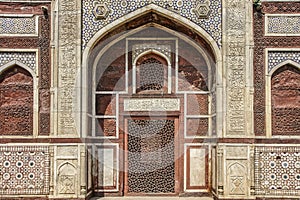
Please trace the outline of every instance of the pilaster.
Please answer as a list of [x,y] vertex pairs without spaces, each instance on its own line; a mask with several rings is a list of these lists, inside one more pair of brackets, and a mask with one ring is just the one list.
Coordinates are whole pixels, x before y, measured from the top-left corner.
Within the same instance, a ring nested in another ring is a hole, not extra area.
[[77,95],[76,85],[78,85],[78,81],[80,80],[81,50],[80,42],[81,38],[81,29],[80,31],[81,23],[81,1],[77,0],[63,0],[58,2],[58,23],[59,21],[58,30],[59,34],[58,43],[58,51],[59,55],[58,58],[58,85],[57,98],[58,110],[57,114],[58,116],[58,120],[57,135],[76,135],[80,129],[79,124],[81,123],[76,123],[76,120],[80,119],[80,114],[76,110],[77,105],[79,105],[80,101],[79,96],[80,98],[79,92]]

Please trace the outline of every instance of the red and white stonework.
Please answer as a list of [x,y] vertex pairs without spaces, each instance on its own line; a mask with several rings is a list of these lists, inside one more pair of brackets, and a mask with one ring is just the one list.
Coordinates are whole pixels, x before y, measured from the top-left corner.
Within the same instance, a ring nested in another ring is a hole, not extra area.
[[205,197],[213,199],[300,199],[300,61],[300,2],[295,0],[107,0],[0,0],[0,199],[86,199],[107,197],[150,196],[180,196]]

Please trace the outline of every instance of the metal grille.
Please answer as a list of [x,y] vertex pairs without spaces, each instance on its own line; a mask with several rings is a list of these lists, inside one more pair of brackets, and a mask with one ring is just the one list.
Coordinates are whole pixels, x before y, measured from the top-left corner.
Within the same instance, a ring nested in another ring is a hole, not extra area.
[[175,180],[174,147],[174,130],[175,132],[174,120],[129,120],[128,125],[129,132],[128,139],[128,179],[129,193],[175,193]]

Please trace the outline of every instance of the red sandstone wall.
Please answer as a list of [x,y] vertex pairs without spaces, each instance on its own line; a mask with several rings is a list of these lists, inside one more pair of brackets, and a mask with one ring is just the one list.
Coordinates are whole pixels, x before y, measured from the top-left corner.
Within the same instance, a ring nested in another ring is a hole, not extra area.
[[[39,135],[49,135],[50,129],[50,82],[51,76],[50,69],[51,71],[50,60],[50,42],[51,16],[45,18],[42,11],[41,6],[48,6],[48,13],[50,14],[51,4],[33,3],[29,4],[17,3],[0,3],[0,14],[33,14],[39,16],[39,33],[37,37],[32,36],[28,36],[24,37],[16,36],[9,37],[0,36],[0,48],[5,49],[39,49],[38,58],[39,62],[38,65],[39,87],[38,91],[39,101],[39,125],[38,129]],[[30,114],[25,114],[25,110],[20,110],[13,114],[8,120],[12,122],[16,122],[19,120],[17,115],[26,115],[28,118]],[[27,130],[26,134],[29,134],[28,130],[32,130],[32,118],[26,124],[31,127],[26,129]],[[8,134],[12,131],[5,131],[0,133],[1,134]],[[16,83],[15,87],[18,87],[18,84]],[[32,115],[32,111],[28,112]],[[7,90],[2,92],[7,93]],[[1,117],[5,116],[1,114]]]
[[[265,26],[264,22],[265,14],[285,14],[300,13],[300,2],[285,2],[269,3],[263,2],[263,14],[255,12],[254,15],[254,40],[255,44],[254,51],[254,85],[255,89],[254,98],[254,114],[255,134],[258,136],[263,136],[266,134],[265,119],[266,115],[265,110],[265,68],[268,66],[265,66],[265,48],[300,48],[300,37],[291,37],[265,36],[263,31]],[[283,127],[278,127],[278,123],[279,124],[285,123],[285,120],[289,121],[293,119],[292,115],[290,115],[284,120],[277,117],[273,118],[276,122],[272,124],[273,128],[275,134],[279,134],[276,130],[281,129],[280,134],[293,134],[291,135],[299,134],[298,128],[288,127],[292,130],[288,130],[282,131]],[[274,111],[277,112],[276,116],[284,115],[284,112],[280,112]],[[281,103],[284,105],[285,103],[288,108],[288,101],[286,101]],[[282,95],[285,94],[281,91]],[[287,76],[283,75],[285,77]]]
[[299,127],[300,117],[300,70],[298,70],[294,67],[290,66],[286,66],[281,68],[274,73],[272,77],[271,85],[272,99],[272,135],[299,135],[300,131],[300,125]]
[[0,81],[0,133],[3,135],[31,135],[33,128],[33,80],[31,75],[26,71],[18,67],[14,67],[10,68],[1,74]]

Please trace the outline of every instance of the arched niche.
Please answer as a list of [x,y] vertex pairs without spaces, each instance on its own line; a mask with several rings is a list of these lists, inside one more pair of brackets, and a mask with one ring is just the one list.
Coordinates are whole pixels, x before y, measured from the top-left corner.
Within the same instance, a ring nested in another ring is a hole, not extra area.
[[159,55],[159,52],[150,53],[149,51],[137,58],[136,61],[133,61],[134,68],[133,71],[134,82],[133,83],[135,86],[133,90],[134,93],[148,93],[153,94],[158,92],[161,93],[167,93],[172,91],[168,89],[168,82],[171,81],[169,71],[171,66],[167,60],[163,57]]
[[299,125],[300,121],[300,72],[299,67],[290,64],[286,64],[281,66],[274,71],[271,76],[271,95],[272,131],[272,135],[289,135],[300,136],[300,129]]
[[[194,85],[190,87],[190,91],[197,89],[199,93],[204,92],[212,92],[212,100],[215,106],[212,106],[213,112],[222,114],[222,108],[216,105],[216,99],[222,99],[222,90],[221,92],[222,82],[221,53],[215,42],[203,29],[196,25],[192,27],[193,23],[180,16],[176,16],[172,13],[154,5],[149,5],[141,10],[130,13],[129,16],[117,20],[99,31],[88,43],[83,53],[83,76],[82,83],[84,90],[82,90],[83,118],[83,135],[91,135],[89,130],[93,129],[91,117],[94,111],[93,107],[95,103],[93,92],[99,89],[112,94],[114,99],[116,93],[128,93],[127,88],[123,84],[131,86],[132,71],[132,58],[125,53],[130,51],[126,45],[126,38],[135,36],[140,37],[152,37],[158,39],[161,37],[175,37],[180,38],[180,42],[184,43],[196,49],[201,55],[205,55],[206,62],[212,64],[207,68],[205,73],[194,73],[197,75],[187,76],[188,73],[181,70],[182,73],[175,77],[175,72],[172,81],[184,79],[189,86]],[[185,56],[185,52],[181,50],[178,61],[173,60],[171,64],[173,68],[171,70],[183,69],[179,66],[175,66],[174,62],[181,63],[185,66],[189,65],[191,70],[203,68],[203,63],[198,60],[191,61]],[[156,35],[151,34],[150,28],[160,29],[162,34]],[[219,127],[221,128],[222,115],[218,115]],[[111,74],[106,78],[102,77],[103,73]],[[214,117],[213,123],[217,124],[217,117]],[[106,61],[104,53],[109,52]],[[126,58],[130,60],[129,63],[125,63]],[[100,66],[110,65],[110,68]],[[116,71],[122,72],[117,76]],[[101,81],[94,79],[101,77]],[[199,56],[193,56],[193,58],[199,58]],[[179,86],[176,90],[182,90]],[[212,131],[216,133],[217,129]],[[111,47],[116,46],[116,49]]]
[[[102,139],[105,145],[113,144],[128,148],[128,128],[126,124],[130,123],[127,117],[133,116],[137,113],[143,113],[136,117],[143,121],[148,120],[154,123],[149,113],[154,113],[152,108],[143,112],[139,110],[133,115],[124,107],[126,98],[132,100],[145,99],[150,102],[148,109],[152,106],[153,99],[157,102],[162,102],[163,106],[158,105],[159,109],[168,104],[176,104],[170,108],[171,114],[164,112],[165,116],[158,115],[165,118],[157,121],[171,117],[178,128],[178,134],[182,141],[197,138],[207,138],[216,136],[216,120],[217,112],[216,99],[221,99],[222,94],[220,87],[222,81],[221,58],[219,50],[208,34],[205,34],[199,26],[191,27],[191,23],[179,16],[176,20],[173,15],[168,15],[169,11],[164,14],[162,9],[150,6],[148,10],[127,18],[126,22],[119,20],[99,31],[87,46],[83,55],[83,85],[86,89],[82,91],[84,115],[83,119],[86,136],[91,138]],[[158,75],[162,75],[159,90],[137,91],[140,80],[141,65],[146,64],[149,59],[154,59],[156,64],[164,66]],[[98,187],[105,188],[100,192],[120,192],[117,187],[101,185]],[[128,183],[124,174],[119,174],[121,180],[126,182],[113,183],[123,188]],[[116,159],[123,161],[126,157],[125,153]],[[104,175],[98,173],[98,180],[102,180]],[[178,137],[174,137],[174,144],[177,144]],[[180,189],[175,191],[183,192],[183,184]],[[122,163],[126,170],[126,162]],[[208,184],[205,189],[209,190]],[[217,91],[217,84],[220,89]],[[181,168],[185,165],[181,163]]]
[[33,121],[34,109],[33,110],[34,102],[34,82],[32,74],[22,66],[15,64],[2,68],[0,76],[0,94],[1,98],[0,109],[0,131],[1,135],[16,135],[20,136],[24,135],[33,135],[33,127],[34,119]]
[[64,162],[66,163],[61,164],[58,169],[58,180],[57,178],[58,184],[58,193],[61,194],[76,194],[76,183],[77,179],[76,176],[77,172],[76,168],[73,163],[68,162]]
[[[165,94],[185,94],[183,93],[199,94],[189,101],[196,103],[197,111],[193,108],[188,109],[195,114],[199,110],[199,114],[214,114],[213,119],[188,119],[189,123],[193,124],[198,123],[202,123],[205,129],[200,131],[202,135],[209,131],[215,134],[217,132],[215,128],[217,108],[216,104],[217,94],[217,84],[220,79],[221,74],[218,70],[217,66],[220,61],[219,50],[215,48],[213,43],[208,36],[203,34],[203,30],[198,32],[194,29],[190,29],[178,21],[169,16],[163,15],[158,11],[150,10],[135,17],[123,24],[121,23],[107,30],[100,35],[101,30],[97,39],[93,39],[94,43],[88,45],[84,53],[84,67],[88,67],[83,73],[87,73],[83,82],[87,86],[85,91],[83,91],[83,105],[87,112],[83,118],[86,118],[85,135],[93,136],[98,135],[107,135],[100,132],[96,134],[98,128],[104,129],[105,124],[118,124],[116,108],[110,109],[119,104],[117,96],[121,94],[141,94],[136,87],[136,59],[142,54],[153,54],[157,55],[165,60],[168,67],[164,83]],[[143,39],[147,47],[143,50],[137,49]],[[202,106],[210,101],[213,106]],[[200,105],[205,111],[200,113]],[[119,133],[111,134],[107,134],[117,136]],[[133,49],[136,45],[137,50]],[[204,96],[208,94],[209,98]],[[106,114],[103,110],[107,110]]]

